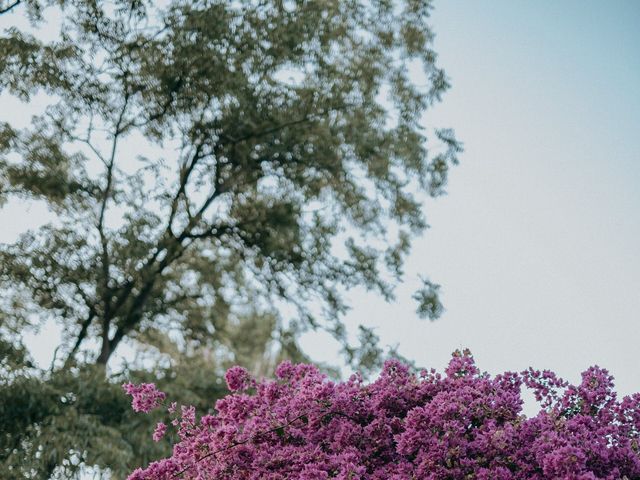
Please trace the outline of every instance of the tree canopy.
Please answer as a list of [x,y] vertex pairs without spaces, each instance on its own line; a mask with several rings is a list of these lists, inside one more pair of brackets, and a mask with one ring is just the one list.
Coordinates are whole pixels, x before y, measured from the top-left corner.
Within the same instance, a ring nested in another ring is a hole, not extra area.
[[[0,115],[0,203],[41,201],[52,211],[52,221],[22,235],[13,243],[0,245],[0,462],[0,476],[11,478],[71,477],[85,465],[103,467],[120,476],[137,461],[168,454],[168,442],[148,447],[130,427],[134,420],[114,392],[115,384],[127,379],[158,382],[180,401],[204,406],[220,395],[220,375],[230,364],[241,363],[258,375],[270,371],[280,359],[307,360],[297,346],[297,333],[307,328],[325,328],[342,343],[347,359],[368,369],[379,365],[381,351],[371,330],[360,328],[361,349],[349,343],[342,319],[347,309],[345,291],[362,286],[391,300],[413,238],[426,228],[422,200],[442,193],[460,146],[450,129],[425,129],[423,114],[449,86],[444,71],[437,66],[429,17],[431,1],[319,0],[315,1],[245,0],[148,1],[19,0],[0,3],[0,102],[12,95],[37,111],[28,127],[20,124],[4,110]],[[23,346],[23,334],[50,321],[62,326],[63,340],[49,370],[34,366]],[[426,278],[416,297],[419,315],[434,319],[442,312],[437,285]],[[141,354],[137,361],[104,369],[123,342]]]
[[[460,147],[450,130],[425,131],[421,115],[448,87],[446,76],[436,64],[429,19],[430,1],[173,1],[164,3],[122,0],[111,2],[60,1],[49,6],[49,2],[28,1],[3,15],[17,15],[22,8],[31,19],[32,28],[8,28],[0,40],[0,91],[28,101],[37,93],[45,93],[49,105],[24,130],[7,123],[0,125],[0,198],[40,199],[56,213],[56,220],[0,249],[0,313],[6,332],[53,318],[65,328],[64,354],[70,359],[83,349],[104,365],[122,341],[169,333],[182,346],[199,346],[244,316],[276,316],[278,326],[326,328],[347,345],[340,317],[346,310],[344,290],[360,285],[391,298],[412,238],[426,227],[421,194],[440,195]],[[436,317],[441,309],[436,285],[427,281],[419,298],[421,315]],[[59,32],[51,42],[38,38],[45,25]],[[438,140],[438,153],[427,152],[427,133]]]

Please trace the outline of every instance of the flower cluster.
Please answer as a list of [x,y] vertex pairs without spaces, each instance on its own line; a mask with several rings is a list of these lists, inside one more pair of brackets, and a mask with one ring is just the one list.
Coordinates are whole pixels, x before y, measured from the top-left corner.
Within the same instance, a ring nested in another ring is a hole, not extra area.
[[166,394],[164,392],[158,391],[155,385],[150,383],[146,383],[137,385],[131,383],[127,383],[122,386],[125,393],[132,396],[132,407],[134,411],[147,413],[161,405],[162,401],[166,398]]
[[239,366],[236,366],[229,368],[225,375],[225,380],[230,391],[238,391],[248,387],[254,384],[254,382],[251,378],[247,370]]
[[[493,377],[478,370],[469,352],[456,352],[443,375],[433,370],[415,373],[398,361],[387,361],[377,381],[367,384],[356,374],[344,382],[331,382],[312,365],[284,363],[277,368],[275,380],[254,381],[237,366],[226,377],[233,394],[216,401],[216,414],[196,417],[194,409],[183,407],[174,421],[178,437],[171,457],[154,462],[130,475],[129,480],[197,479],[260,480],[383,480],[438,479],[520,480],[553,479],[582,480],[640,478],[640,393],[617,400],[611,375],[596,366],[584,372],[580,385],[571,385],[547,371],[509,372]],[[529,418],[522,414],[522,387],[531,388],[542,405],[538,415]]]
[[153,434],[152,437],[155,442],[159,442],[164,436],[168,427],[162,422],[158,422],[155,429]]

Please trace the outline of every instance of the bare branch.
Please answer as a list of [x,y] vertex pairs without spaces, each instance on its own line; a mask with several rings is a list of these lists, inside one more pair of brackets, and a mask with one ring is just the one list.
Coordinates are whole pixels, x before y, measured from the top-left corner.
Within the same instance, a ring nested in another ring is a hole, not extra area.
[[85,138],[78,137],[71,135],[69,137],[71,140],[86,144],[92,151],[101,162],[106,166],[108,166],[108,161],[91,141],[89,137]]
[[23,2],[20,0],[16,0],[11,4],[6,7],[4,7],[0,8],[0,15],[4,14],[9,12]]

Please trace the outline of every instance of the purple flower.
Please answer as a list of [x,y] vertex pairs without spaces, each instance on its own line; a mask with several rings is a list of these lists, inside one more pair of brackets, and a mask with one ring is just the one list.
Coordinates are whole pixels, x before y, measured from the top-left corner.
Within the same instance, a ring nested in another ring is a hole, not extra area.
[[153,440],[156,442],[160,441],[164,436],[166,432],[167,428],[166,424],[162,423],[163,422],[158,422],[152,436]]
[[242,390],[249,386],[250,382],[250,376],[246,369],[242,367],[238,366],[233,367],[229,368],[225,375],[225,379],[228,387],[232,392]]
[[[222,479],[311,480],[327,479],[352,480],[462,479],[497,480],[543,480],[553,478],[568,480],[640,479],[640,393],[618,400],[613,387],[613,379],[607,371],[594,366],[584,373],[580,385],[571,385],[550,371],[507,372],[493,377],[478,369],[469,351],[455,352],[443,375],[431,369],[416,374],[399,361],[386,362],[378,379],[367,385],[358,374],[343,382],[331,382],[312,365],[284,363],[276,369],[276,380],[253,381],[246,370],[235,366],[226,373],[227,384],[233,393],[215,402],[216,413],[198,416],[194,407],[182,406],[174,422],[179,440],[170,456],[131,473],[129,480],[153,480],[218,478]],[[125,386],[134,397],[134,408],[146,408],[157,400],[157,391],[148,386]],[[529,419],[522,414],[521,386],[531,388],[541,405],[539,413]],[[164,435],[167,427],[159,422],[152,437],[157,441]]]
[[136,385],[131,383],[127,383],[122,385],[124,391],[128,394],[132,396],[132,406],[134,411],[147,413],[152,410],[158,407],[166,397],[165,393],[158,390],[154,384],[147,383]]

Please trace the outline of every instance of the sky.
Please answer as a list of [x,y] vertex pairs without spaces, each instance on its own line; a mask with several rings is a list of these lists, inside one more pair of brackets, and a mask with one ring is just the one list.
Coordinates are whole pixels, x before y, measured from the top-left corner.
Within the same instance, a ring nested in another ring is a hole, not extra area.
[[[579,381],[579,373],[595,363],[610,370],[621,394],[640,391],[640,372],[637,354],[640,337],[640,34],[640,2],[530,1],[442,1],[436,2],[432,22],[436,32],[435,49],[453,84],[440,105],[425,118],[428,126],[452,126],[466,147],[459,166],[451,172],[447,196],[426,203],[426,215],[431,228],[416,243],[407,264],[407,283],[397,290],[398,301],[391,305],[363,292],[354,296],[347,322],[374,325],[381,339],[421,366],[443,369],[453,349],[470,347],[480,368],[494,373],[531,367],[552,369],[571,381]],[[446,312],[433,324],[417,318],[410,297],[420,273],[440,284]],[[321,356],[324,349],[320,341],[308,341],[307,349]]]
[[[397,346],[400,353],[424,367],[444,368],[453,349],[470,348],[480,368],[495,373],[532,367],[553,369],[568,380],[579,381],[579,373],[595,363],[610,370],[622,395],[640,390],[637,348],[640,343],[640,62],[640,1],[602,1],[436,0],[431,22],[436,33],[435,48],[453,86],[441,103],[424,117],[427,127],[453,127],[466,148],[459,166],[452,169],[446,196],[427,202],[425,209],[430,228],[415,244],[406,266],[406,282],[397,289],[397,301],[391,304],[361,290],[350,293],[352,307],[345,320],[353,328],[360,323],[373,327],[385,345]],[[411,294],[418,286],[418,274],[440,284],[446,312],[435,323],[418,319]],[[0,241],[9,241],[26,228],[36,226],[47,214],[39,205],[26,208],[12,204],[0,211]],[[314,359],[336,363],[335,345],[320,334],[306,336],[301,342]],[[35,357],[44,365],[50,360],[57,332],[47,329],[44,335],[28,337]],[[0,105],[0,119],[7,119],[10,104],[4,96]]]

